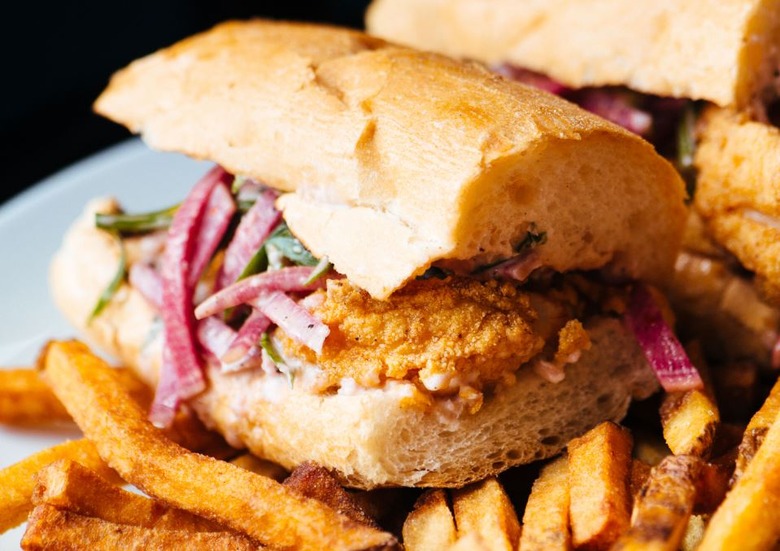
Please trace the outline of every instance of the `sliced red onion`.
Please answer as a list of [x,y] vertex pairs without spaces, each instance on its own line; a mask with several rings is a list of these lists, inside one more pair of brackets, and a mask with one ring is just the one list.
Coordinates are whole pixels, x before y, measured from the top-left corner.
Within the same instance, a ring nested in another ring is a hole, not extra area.
[[330,332],[330,328],[325,324],[316,318],[308,311],[282,292],[278,291],[271,291],[260,295],[252,301],[253,305],[292,338],[316,352],[321,353],[324,342]]
[[543,74],[513,65],[509,64],[501,64],[493,68],[494,71],[510,79],[551,93],[557,95],[561,95],[570,90],[566,86],[551,78]]
[[613,90],[589,89],[582,92],[575,101],[583,108],[595,114],[613,122],[636,134],[643,136],[648,135],[652,127],[653,119],[650,114],[633,106],[630,101],[625,95]]
[[[190,266],[189,282],[192,286],[197,283],[215,252],[229,225],[236,208],[232,196],[225,185],[216,185],[205,207],[200,228],[194,244],[194,249]],[[223,183],[228,179],[225,172],[221,179]]]
[[217,289],[220,289],[236,281],[253,256],[280,220],[281,214],[274,205],[278,195],[275,191],[267,189],[260,193],[252,207],[243,216],[225,253],[224,262],[217,279]]
[[195,310],[195,318],[201,319],[221,312],[229,308],[252,301],[262,294],[271,291],[300,292],[310,292],[324,287],[325,283],[324,277],[310,283],[306,283],[313,271],[313,267],[303,266],[295,266],[265,272],[248,277],[225,288],[206,299]]
[[271,320],[255,309],[250,316],[245,320],[234,340],[230,343],[228,349],[219,357],[224,365],[240,367],[243,358],[245,358],[254,351],[258,350],[257,345],[263,333],[267,331],[271,324]]
[[703,384],[700,375],[691,362],[681,344],[665,320],[649,289],[645,286],[637,284],[634,288],[625,317],[625,321],[628,327],[634,334],[648,361],[654,370],[662,387],[668,392],[676,392],[702,388]]
[[158,310],[162,310],[163,300],[163,287],[162,278],[158,271],[150,265],[145,263],[136,263],[131,266],[128,273],[129,283],[152,305]]
[[171,224],[165,251],[162,260],[163,302],[161,312],[164,328],[164,351],[160,377],[150,416],[155,423],[170,423],[180,402],[199,393],[206,388],[194,332],[194,317],[192,313],[192,298],[196,279],[192,274],[193,258],[195,247],[194,243],[200,232],[204,211],[214,190],[224,185],[225,173],[221,168],[215,167],[198,182],[176,212]]
[[197,327],[197,338],[203,349],[210,357],[211,360],[217,361],[228,349],[237,336],[237,332],[217,317],[210,317],[198,322]]
[[542,262],[535,250],[530,250],[500,263],[483,272],[491,278],[497,278],[514,280],[520,282],[524,282],[530,275],[533,271],[542,266]]

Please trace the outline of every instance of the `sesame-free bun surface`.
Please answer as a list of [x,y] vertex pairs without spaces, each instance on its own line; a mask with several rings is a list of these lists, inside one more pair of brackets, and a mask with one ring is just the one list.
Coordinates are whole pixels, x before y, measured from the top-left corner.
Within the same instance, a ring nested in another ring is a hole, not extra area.
[[150,146],[212,160],[234,173],[254,177],[285,192],[278,203],[292,232],[317,256],[327,256],[339,271],[376,298],[384,298],[437,261],[488,263],[511,256],[532,224],[548,238],[537,250],[542,264],[558,271],[607,267],[614,272],[659,283],[670,273],[684,220],[683,185],[674,169],[643,140],[556,97],[500,78],[478,65],[399,47],[354,31],[309,25],[255,21],[226,23],[138,61],[116,74],[94,108],[140,134]]
[[[280,374],[268,374],[259,369],[227,375],[214,368],[208,368],[209,389],[189,402],[208,425],[216,428],[236,446],[247,446],[256,454],[292,468],[304,461],[314,461],[336,472],[347,485],[364,488],[391,485],[414,486],[459,486],[500,472],[511,466],[549,457],[561,451],[568,441],[605,420],[619,421],[624,415],[632,398],[644,398],[657,389],[657,380],[635,341],[618,319],[594,318],[585,324],[593,345],[576,363],[565,367],[566,379],[556,384],[545,381],[527,366],[519,369],[516,382],[487,397],[476,415],[453,404],[427,411],[403,406],[402,394],[376,389],[320,395],[306,392]],[[123,284],[102,314],[87,324],[93,304],[115,271],[120,254],[111,237],[93,226],[94,212],[114,209],[112,201],[91,202],[81,219],[70,229],[51,266],[50,285],[55,302],[69,320],[95,344],[135,369],[150,384],[155,385],[161,361],[161,331],[155,329],[156,312],[131,285]]]
[[756,282],[764,297],[776,306],[780,306],[780,130],[774,126],[752,120],[731,110],[712,107],[705,112],[698,126],[699,142],[695,156],[695,163],[698,173],[694,207],[702,218],[713,240],[733,254],[746,269],[756,274]]
[[375,0],[368,12],[366,21],[369,31],[383,37],[424,49],[495,63],[509,62],[545,73],[569,86],[625,85],[637,90],[658,95],[705,99],[720,105],[746,106],[778,84],[773,74],[780,59],[780,3],[776,0],[700,0],[696,1],[662,0]]

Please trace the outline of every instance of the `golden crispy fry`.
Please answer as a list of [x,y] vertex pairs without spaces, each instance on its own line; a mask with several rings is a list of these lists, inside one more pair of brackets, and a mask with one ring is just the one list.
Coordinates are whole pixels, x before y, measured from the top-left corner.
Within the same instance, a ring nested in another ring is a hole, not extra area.
[[609,547],[629,525],[631,508],[630,480],[632,437],[628,431],[610,422],[605,422],[569,443],[568,463],[570,487],[570,518],[574,547],[582,546],[590,549],[604,549]]
[[[41,424],[70,421],[70,416],[50,389],[34,369],[22,369],[4,370],[0,369],[0,423],[22,425]],[[128,369],[118,368],[117,373],[132,396],[143,403],[151,401],[151,393],[148,387],[144,384]]]
[[650,465],[639,459],[633,459],[631,467],[630,478],[630,490],[632,498],[636,498],[649,477],[652,468]]
[[774,549],[780,537],[780,419],[775,419],[766,433],[762,443],[739,479],[729,492],[724,501],[712,517],[704,536],[700,549],[707,551],[715,549]]
[[64,421],[69,421],[70,417],[65,409],[56,398],[48,387],[39,377],[36,371],[29,369],[15,369],[11,370],[0,370],[0,423],[9,424],[31,424]]
[[347,517],[353,520],[378,529],[376,521],[367,514],[352,497],[339,483],[337,479],[326,469],[314,463],[308,462],[298,466],[284,482],[284,485],[306,497],[318,500]]
[[184,530],[157,529],[131,525],[111,523],[101,519],[86,517],[70,511],[61,510],[49,505],[42,504],[35,507],[30,517],[26,531],[22,540],[22,548],[28,551],[58,549],[88,549],[92,551],[134,550],[143,551],[186,548],[195,551],[201,550],[208,551],[215,549],[241,551],[258,549],[258,545],[244,536],[229,532],[192,532]]
[[511,551],[516,548],[520,537],[520,526],[514,508],[500,483],[496,478],[488,478],[452,492],[453,509],[459,538],[474,532],[479,535],[491,551]]
[[780,413],[780,380],[774,386],[764,403],[751,419],[744,432],[743,438],[739,445],[733,480],[734,483],[740,478],[760,447],[769,429],[778,417]]
[[490,551],[495,548],[479,534],[474,532],[472,532],[462,537],[449,547],[448,546],[447,551]]
[[533,485],[526,507],[523,518],[523,527],[520,542],[520,549],[524,551],[539,550],[566,550],[571,549],[571,537],[569,529],[569,487],[567,457],[560,457],[544,467]]
[[255,456],[250,453],[245,453],[230,460],[231,463],[237,466],[250,471],[256,474],[268,477],[280,482],[289,476],[289,472],[278,464]]
[[88,438],[93,441],[101,456],[127,480],[148,494],[176,507],[210,519],[258,541],[279,547],[306,549],[350,549],[395,548],[397,544],[393,536],[350,520],[317,501],[305,498],[270,479],[221,461],[189,452],[169,440],[147,420],[142,410],[123,389],[109,367],[79,342],[54,342],[49,345],[44,362],[44,375],[63,404]]
[[456,540],[456,529],[454,519],[448,504],[445,491],[441,489],[432,489],[424,492],[417,500],[412,511],[404,523],[402,533],[405,551],[437,551],[449,548]]
[[709,457],[720,418],[718,407],[715,401],[707,367],[699,343],[694,343],[686,348],[691,359],[697,367],[705,384],[705,389],[665,394],[660,410],[660,414],[664,438],[670,450],[676,455],[693,455],[701,457]]
[[693,510],[703,462],[700,458],[693,456],[669,456],[651,470],[650,477],[635,501],[630,529],[621,536],[612,548],[616,550],[641,549],[672,551],[678,549],[683,538],[688,520]]
[[32,508],[31,498],[35,487],[35,480],[34,475],[45,466],[59,459],[66,458],[84,465],[93,470],[106,479],[118,483],[122,483],[115,472],[105,465],[94,446],[91,442],[83,439],[63,443],[36,453],[19,462],[4,469],[0,470],[0,490],[0,534],[22,523]]
[[150,528],[186,530],[195,532],[208,531],[212,532],[227,531],[224,527],[203,518],[181,510],[171,508],[161,503],[112,485],[90,470],[67,459],[63,459],[49,465],[40,471],[36,477],[37,483],[32,500],[34,505],[46,504],[82,515],[97,518],[114,523],[135,525]]
[[676,455],[693,455],[701,457],[708,457],[712,446],[719,419],[719,413],[716,404],[705,392],[698,390],[672,393],[665,395],[660,412],[664,437],[671,451]]

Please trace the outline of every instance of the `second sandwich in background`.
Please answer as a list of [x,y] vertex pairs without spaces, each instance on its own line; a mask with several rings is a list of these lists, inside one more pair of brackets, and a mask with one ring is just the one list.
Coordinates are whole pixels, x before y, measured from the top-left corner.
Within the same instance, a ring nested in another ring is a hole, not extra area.
[[731,361],[747,360],[765,368],[780,366],[780,264],[780,136],[774,114],[780,83],[780,2],[769,0],[706,0],[701,2],[594,0],[523,1],[491,0],[376,0],[369,10],[366,25],[375,34],[415,46],[481,61],[503,75],[551,91],[652,141],[659,152],[673,160],[694,193],[684,252],[677,259],[677,280],[670,293],[684,338],[701,337],[711,359]]

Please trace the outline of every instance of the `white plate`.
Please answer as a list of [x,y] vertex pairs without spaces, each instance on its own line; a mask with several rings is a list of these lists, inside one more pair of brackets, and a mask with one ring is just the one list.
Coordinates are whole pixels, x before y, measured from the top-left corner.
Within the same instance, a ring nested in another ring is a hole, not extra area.
[[[0,207],[0,367],[27,366],[32,364],[41,345],[50,338],[72,338],[74,332],[52,304],[47,287],[49,261],[59,245],[65,231],[91,197],[112,195],[118,198],[128,211],[143,211],[165,207],[180,201],[208,166],[179,155],[151,152],[138,140],[130,140],[78,163],[47,179]],[[37,451],[68,438],[79,438],[77,430],[13,430],[0,426],[0,469]],[[22,530],[17,529],[0,536],[0,550],[18,549]]]

